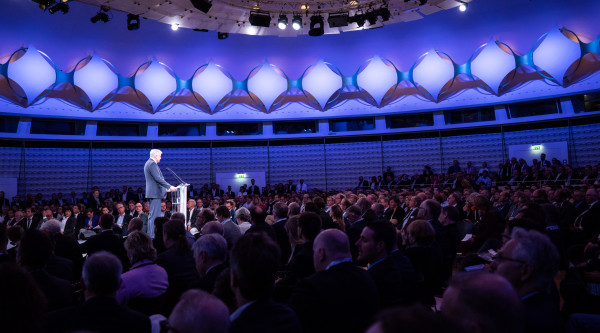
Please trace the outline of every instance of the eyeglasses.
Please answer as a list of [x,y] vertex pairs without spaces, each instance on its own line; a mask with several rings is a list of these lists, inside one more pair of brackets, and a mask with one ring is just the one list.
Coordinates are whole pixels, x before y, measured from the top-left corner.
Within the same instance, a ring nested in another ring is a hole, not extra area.
[[491,258],[496,262],[500,263],[502,261],[507,261],[516,262],[521,264],[525,264],[529,263],[526,261],[516,259],[503,256],[501,253],[497,253],[496,255]]

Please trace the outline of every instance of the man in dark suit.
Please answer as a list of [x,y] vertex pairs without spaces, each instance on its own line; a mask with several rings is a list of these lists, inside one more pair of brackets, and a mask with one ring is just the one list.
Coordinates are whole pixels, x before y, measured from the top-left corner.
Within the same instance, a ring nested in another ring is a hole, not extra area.
[[39,229],[42,219],[42,215],[40,214],[34,214],[34,213],[31,207],[27,207],[25,210],[25,221],[26,221],[23,227],[25,230],[32,229]]
[[225,195],[226,195],[231,199],[235,198],[236,197],[236,193],[233,191],[232,190],[231,185],[228,185],[227,190],[224,194]]
[[100,198],[99,190],[95,190],[92,192],[92,196],[89,200],[88,198],[87,208],[89,208],[93,209],[95,214],[99,214],[99,210],[102,205],[102,201]]
[[274,205],[273,210],[273,216],[275,221],[272,226],[275,232],[277,241],[281,252],[281,266],[285,265],[288,261],[291,254],[291,247],[288,235],[285,226],[287,222],[288,208],[286,204],[281,202]]
[[360,237],[360,235],[366,223],[362,217],[362,213],[359,207],[355,205],[348,207],[345,211],[349,226],[347,226],[346,233],[349,239],[351,252],[353,260],[356,260],[357,252],[356,243]]
[[381,307],[385,308],[409,304],[411,300],[413,285],[406,283],[409,277],[403,277],[398,269],[390,257],[390,254],[393,249],[396,235],[395,228],[390,222],[384,221],[376,221],[367,224],[363,229],[359,239],[356,244],[358,250],[357,261],[360,263],[369,265],[367,271],[373,279],[377,288]]
[[201,209],[196,207],[196,201],[193,199],[189,199],[187,203],[187,208],[186,219],[185,223],[188,230],[193,227],[194,227],[196,220],[197,217],[201,210]]
[[118,304],[114,296],[120,285],[122,268],[118,258],[109,253],[102,251],[91,256],[84,264],[82,277],[85,301],[83,305],[52,312],[47,315],[47,332],[65,332],[82,331],[105,332],[150,332],[151,328],[150,320],[143,314]]
[[249,195],[252,194],[260,195],[261,194],[260,187],[255,184],[255,179],[251,179],[251,185],[248,187],[247,192]]
[[147,227],[148,235],[152,238],[154,238],[154,219],[160,216],[160,212],[161,200],[166,197],[166,193],[176,191],[175,187],[166,182],[158,166],[162,156],[162,152],[157,149],[152,149],[150,152],[150,157],[144,167],[144,172],[146,183],[146,197],[150,203],[150,208]]
[[103,214],[98,221],[101,229],[100,233],[89,238],[82,246],[82,251],[88,254],[88,256],[100,251],[107,251],[118,257],[121,261],[123,267],[128,267],[129,263],[122,239],[120,235],[116,235],[113,231],[114,220],[114,216],[110,214]]
[[130,220],[134,217],[130,216],[132,215],[126,214],[124,203],[120,202],[116,205],[117,210],[117,214],[115,216],[115,226],[118,226],[121,231],[122,236],[126,236],[128,227]]
[[369,183],[368,181],[363,179],[363,176],[359,176],[358,183],[356,189],[365,190],[369,188]]
[[289,304],[295,311],[305,332],[364,332],[376,313],[379,307],[378,293],[375,285],[368,273],[352,264],[352,260],[348,238],[341,230],[331,229],[320,233],[314,241],[314,265],[317,272],[297,284],[291,297]]
[[192,283],[189,287],[203,290],[209,293],[213,292],[215,286],[215,282],[217,278],[226,267],[225,262],[228,250],[227,246],[227,242],[224,237],[218,234],[209,234],[201,236],[194,244],[193,247],[194,257],[196,265],[196,269],[200,278]]
[[592,188],[586,191],[585,198],[588,208],[576,217],[575,220],[570,239],[571,239],[570,244],[584,243],[590,240],[592,236],[600,231],[600,205],[598,202],[598,192]]
[[276,243],[263,233],[247,233],[237,241],[231,251],[230,257],[231,269],[231,285],[239,309],[230,315],[231,323],[229,333],[248,332],[261,332],[265,333],[278,332],[301,332],[300,324],[295,313],[288,307],[274,302],[270,296],[274,286],[274,282],[280,260],[280,251]]

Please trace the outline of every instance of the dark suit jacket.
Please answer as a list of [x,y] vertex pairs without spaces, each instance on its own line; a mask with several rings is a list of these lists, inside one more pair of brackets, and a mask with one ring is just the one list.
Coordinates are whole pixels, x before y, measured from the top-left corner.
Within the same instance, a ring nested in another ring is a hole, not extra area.
[[200,289],[209,293],[212,293],[214,289],[216,280],[223,270],[228,267],[224,264],[219,264],[209,270],[205,276],[198,279],[190,284],[190,288],[196,289]]
[[287,224],[287,219],[286,219],[279,222],[275,222],[272,226],[275,232],[277,239],[277,243],[279,244],[281,251],[281,266],[286,265],[290,257],[291,251],[291,246],[289,240],[288,234],[285,228],[286,222]]
[[414,290],[414,285],[407,283],[398,269],[390,257],[387,257],[369,268],[367,272],[371,275],[379,293],[380,306],[383,308],[389,308],[391,307],[410,304],[413,299],[412,294]]
[[347,228],[346,233],[349,239],[351,252],[354,261],[355,259],[356,261],[357,253],[357,248],[355,244],[356,242],[360,237],[360,235],[363,229],[366,224],[366,220],[360,220],[355,222],[351,225],[351,226]]
[[98,234],[91,237],[84,243],[82,245],[82,251],[88,254],[88,256],[96,252],[103,251],[107,251],[117,256],[121,261],[123,265],[123,272],[129,267],[129,261],[125,249],[123,245],[122,237],[114,233],[112,229],[108,230],[102,231]]
[[321,332],[326,333],[335,332],[354,333],[364,332],[371,322],[379,307],[378,293],[374,282],[368,273],[349,262],[345,262],[333,266],[326,270],[318,272],[299,282],[296,286],[289,302],[290,306],[296,313],[305,332]]
[[255,194],[260,195],[261,193],[260,187],[256,185],[253,188],[251,184],[251,186],[249,186],[247,191],[249,195],[250,194]]
[[189,288],[190,284],[199,278],[196,269],[192,251],[190,250],[182,254],[177,250],[176,246],[172,246],[165,251],[159,254],[155,262],[157,264],[165,269],[168,275],[169,285],[167,292],[167,300],[173,305],[178,301],[179,296]]
[[160,198],[162,199],[166,197],[166,190],[172,186],[166,182],[156,162],[151,158],[145,163],[144,169],[144,173],[146,182],[146,198]]
[[229,333],[302,333],[300,324],[296,315],[291,309],[284,305],[275,302],[271,300],[257,300],[249,306],[235,319],[230,323]]
[[115,333],[120,332],[127,333],[134,332],[147,333],[151,331],[151,326],[149,318],[143,314],[132,310],[126,307],[118,305],[114,298],[98,296],[90,299],[80,306],[67,308],[49,313],[46,318],[47,324],[47,332],[57,332],[90,331],[102,333]]
[[48,273],[44,268],[40,270],[35,270],[30,272],[34,280],[46,297],[48,302],[47,305],[47,310],[51,311],[73,305],[74,303],[73,290],[69,281],[56,277]]
[[286,269],[285,274],[281,281],[275,286],[274,298],[276,301],[287,302],[296,283],[300,280],[309,276],[315,272],[313,261],[313,242],[310,241],[303,244],[299,244],[295,246],[294,252]]
[[368,209],[362,216],[364,220],[368,223],[368,222],[372,222],[376,220],[377,220],[377,216],[373,210],[372,209]]
[[277,236],[273,227],[267,223],[263,222],[264,223],[253,223],[251,227],[245,232],[248,233],[256,233],[265,232],[273,241],[277,242]]
[[[133,217],[129,214],[125,213],[123,219],[121,230],[121,235],[126,237],[128,228],[129,223]],[[119,216],[117,213],[116,215],[114,215],[115,220],[114,223],[115,226],[118,226],[117,223]]]
[[525,326],[525,332],[538,333],[555,333],[564,332],[564,326],[561,321],[560,308],[560,304],[558,299],[553,299],[551,295],[546,293],[540,292],[524,299],[522,302],[524,312]]
[[194,208],[191,214],[191,220],[190,218],[190,214],[189,209],[186,209],[186,224],[188,220],[189,220],[192,225],[195,225],[197,216],[200,212],[200,209],[196,207],[197,208]]
[[72,216],[68,218],[66,224],[65,223],[64,234],[65,236],[69,236],[74,238],[78,235],[75,234],[75,230],[77,222],[74,216]]

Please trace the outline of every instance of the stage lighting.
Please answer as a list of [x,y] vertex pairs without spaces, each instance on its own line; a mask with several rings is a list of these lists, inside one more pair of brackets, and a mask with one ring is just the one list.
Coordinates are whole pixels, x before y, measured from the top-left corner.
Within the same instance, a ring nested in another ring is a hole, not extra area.
[[62,2],[58,3],[47,9],[50,14],[53,14],[58,11],[62,11],[64,15],[65,14],[69,11],[69,5],[65,2]]
[[249,21],[252,26],[266,27],[270,27],[271,18],[269,13],[267,12],[251,12],[249,17]]
[[310,18],[310,26],[309,35],[312,36],[320,36],[324,34],[324,25],[323,27],[324,22],[323,17],[319,15],[315,15]]
[[173,31],[177,31],[179,28],[179,24],[175,23],[173,23],[172,25],[171,23],[171,28]]
[[463,12],[467,10],[468,4],[464,2],[460,2],[460,5],[458,7],[459,11]]
[[286,15],[281,14],[279,17],[278,24],[278,28],[281,30],[285,30],[287,27],[288,23],[288,19]]
[[105,6],[101,6],[101,10],[94,16],[90,19],[92,23],[95,23],[99,21],[106,23],[110,20],[110,18],[106,12],[107,12],[111,9],[109,7]]
[[293,17],[292,24],[292,28],[295,30],[300,30],[302,26],[302,19],[300,15],[294,15]]
[[208,13],[208,12],[212,6],[212,2],[207,0],[191,0],[192,5],[197,9],[203,12],[204,13]]
[[140,20],[138,15],[130,14],[128,14],[127,17],[127,26],[128,30],[138,30],[140,27]]
[[333,13],[335,14],[330,14],[328,17],[328,23],[330,27],[330,28],[339,27],[343,27],[348,26],[348,13]]
[[227,32],[218,32],[218,39],[221,40],[227,39],[229,35],[228,34]]

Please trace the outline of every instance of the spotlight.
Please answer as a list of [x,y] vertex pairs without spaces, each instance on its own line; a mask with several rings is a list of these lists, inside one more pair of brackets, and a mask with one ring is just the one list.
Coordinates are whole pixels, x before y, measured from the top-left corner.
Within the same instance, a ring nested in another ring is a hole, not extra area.
[[310,18],[310,26],[309,35],[312,36],[320,36],[324,34],[324,22],[323,17],[319,15],[319,16],[315,15]]
[[458,7],[459,11],[463,12],[467,10],[468,4],[464,2],[461,2],[459,6]]
[[278,24],[278,28],[281,30],[285,30],[287,27],[288,23],[288,19],[286,15],[281,14],[279,17]]
[[138,30],[140,26],[140,20],[138,15],[131,14],[127,14],[127,26],[128,30]]
[[50,14],[53,14],[58,11],[62,11],[64,15],[65,14],[69,11],[69,5],[65,2],[62,2],[58,3],[47,9]]
[[333,13],[335,14],[330,14],[328,17],[328,23],[330,27],[331,28],[348,26],[348,22],[349,16],[348,18],[348,13]]
[[227,32],[218,32],[218,39],[221,40],[227,39],[229,35],[228,34]]
[[300,15],[294,15],[293,17],[292,24],[292,28],[295,30],[300,30],[302,26],[302,19]]
[[173,23],[172,25],[171,23],[171,28],[173,31],[177,31],[179,28],[179,24],[177,23]]
[[191,0],[192,5],[197,9],[203,12],[204,13],[208,13],[208,12],[212,6],[212,2],[207,0]]
[[271,18],[269,13],[267,12],[250,12],[249,21],[252,26],[266,27],[270,27]]
[[95,23],[99,21],[106,23],[110,20],[110,18],[106,12],[107,12],[111,9],[109,7],[105,6],[101,6],[101,10],[94,16],[90,19],[92,23]]

